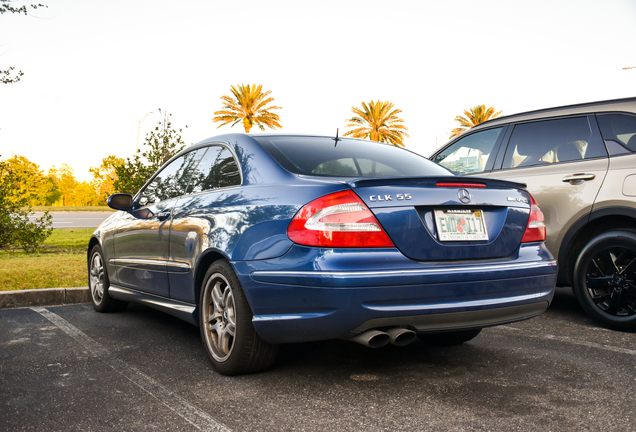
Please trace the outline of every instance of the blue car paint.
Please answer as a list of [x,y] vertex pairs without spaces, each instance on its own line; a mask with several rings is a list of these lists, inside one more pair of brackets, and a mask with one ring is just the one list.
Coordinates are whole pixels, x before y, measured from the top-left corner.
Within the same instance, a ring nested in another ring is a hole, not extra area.
[[[230,147],[241,166],[242,186],[199,193],[160,203],[148,213],[148,207],[138,207],[129,213],[120,212],[97,230],[91,244],[101,243],[107,258],[106,266],[112,284],[128,289],[127,300],[136,292],[151,305],[161,303],[169,312],[171,307],[187,312],[178,316],[197,324],[198,280],[207,269],[200,265],[211,252],[230,261],[243,287],[253,312],[255,329],[265,341],[279,343],[349,337],[364,329],[365,323],[409,326],[404,317],[486,311],[528,305],[536,308],[502,315],[502,321],[484,322],[470,318],[452,327],[443,325],[414,327],[420,332],[499,324],[508,316],[518,319],[528,318],[545,310],[552,299],[556,277],[556,263],[541,243],[519,244],[529,213],[528,203],[506,201],[510,197],[527,199],[527,192],[510,188],[510,183],[489,181],[489,189],[471,190],[479,207],[487,207],[488,243],[463,242],[442,244],[435,239],[431,208],[459,204],[455,188],[435,188],[433,182],[441,179],[386,179],[358,180],[317,177],[292,174],[284,169],[249,135],[228,134],[198,143],[195,148],[215,143]],[[377,249],[316,248],[294,245],[286,233],[289,221],[302,206],[319,197],[347,189],[353,189],[372,210],[397,247]],[[141,250],[165,241],[167,252],[156,249],[157,262],[165,261],[165,269],[145,263],[143,268],[117,264],[118,245],[127,234],[118,230],[132,219],[151,221],[158,230],[135,246]],[[409,193],[419,204],[391,201],[372,201],[371,196]],[[170,205],[170,220],[159,222],[156,217]],[[451,173],[441,180],[454,180]]]
[[[551,302],[554,291],[556,264],[542,243],[528,243],[519,248],[515,256],[500,260],[457,264],[452,262],[425,264],[408,259],[396,249],[325,249],[295,246],[284,256],[274,260],[232,263],[253,309],[255,326],[261,337],[270,342],[275,343],[350,337],[352,331],[370,320],[380,318],[398,318],[416,313],[421,315],[476,310],[488,310],[498,307],[542,303],[546,306]],[[380,304],[386,308],[368,308],[369,303]],[[478,300],[492,300],[486,304],[480,304]]]

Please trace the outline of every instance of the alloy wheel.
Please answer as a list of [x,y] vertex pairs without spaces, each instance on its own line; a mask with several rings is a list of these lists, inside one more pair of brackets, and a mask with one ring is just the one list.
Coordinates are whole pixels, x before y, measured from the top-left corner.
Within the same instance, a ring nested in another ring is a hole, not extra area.
[[212,356],[218,361],[223,361],[227,359],[232,351],[236,334],[236,312],[234,298],[232,289],[226,278],[219,273],[215,273],[208,281],[205,291],[204,301],[203,305],[204,309],[204,320],[206,341],[211,350]]
[[628,317],[636,314],[636,252],[630,248],[619,246],[614,246],[603,249],[592,258],[586,270],[586,283],[589,297],[599,309],[608,314],[620,317]]
[[91,261],[90,276],[90,286],[91,294],[96,304],[100,304],[103,299],[104,295],[104,268],[101,256],[99,253],[94,253]]

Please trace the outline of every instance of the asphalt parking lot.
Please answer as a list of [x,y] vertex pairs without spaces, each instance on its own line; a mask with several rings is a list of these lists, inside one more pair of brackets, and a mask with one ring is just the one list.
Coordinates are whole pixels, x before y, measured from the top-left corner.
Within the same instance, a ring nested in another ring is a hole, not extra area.
[[126,312],[99,315],[87,304],[0,310],[0,430],[100,431],[199,430],[262,431],[524,431],[531,430],[554,431],[633,431],[636,423],[636,402],[633,396],[636,389],[636,335],[601,329],[588,319],[572,296],[560,294],[546,314],[533,320],[484,330],[476,339],[459,347],[431,348],[417,342],[402,348],[391,346],[375,350],[342,340],[284,346],[273,369],[261,374],[228,378],[214,373],[201,344],[198,328],[142,306],[130,306]]

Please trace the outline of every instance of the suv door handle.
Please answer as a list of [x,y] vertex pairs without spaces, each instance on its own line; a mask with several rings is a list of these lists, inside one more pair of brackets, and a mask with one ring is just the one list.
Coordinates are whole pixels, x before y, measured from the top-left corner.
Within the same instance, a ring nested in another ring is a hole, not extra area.
[[158,214],[157,215],[157,219],[160,221],[164,221],[170,217],[171,213],[170,209],[166,211],[164,211]]
[[569,182],[572,184],[580,184],[584,181],[593,180],[596,176],[595,174],[577,173],[575,174],[569,175],[563,178],[562,181],[565,182]]

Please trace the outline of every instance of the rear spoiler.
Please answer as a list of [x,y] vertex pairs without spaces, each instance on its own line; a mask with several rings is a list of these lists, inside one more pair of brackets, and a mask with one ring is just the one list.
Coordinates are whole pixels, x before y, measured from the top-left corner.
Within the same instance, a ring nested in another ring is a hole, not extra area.
[[428,177],[406,177],[384,178],[373,178],[355,179],[344,182],[352,188],[363,187],[396,186],[420,186],[435,187],[437,183],[461,183],[468,184],[472,183],[485,185],[489,188],[511,188],[527,190],[527,185],[524,183],[495,179],[479,177],[451,176],[440,176]]

